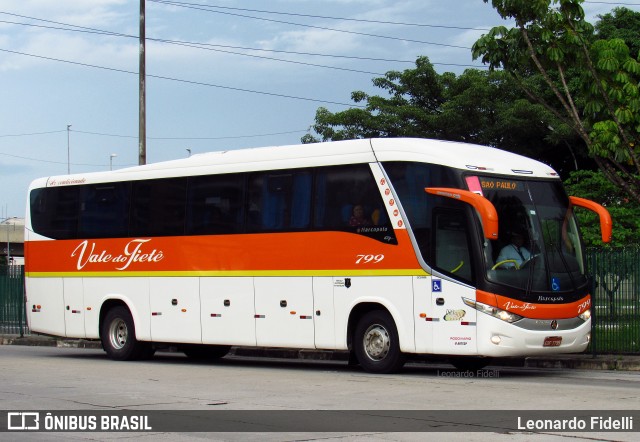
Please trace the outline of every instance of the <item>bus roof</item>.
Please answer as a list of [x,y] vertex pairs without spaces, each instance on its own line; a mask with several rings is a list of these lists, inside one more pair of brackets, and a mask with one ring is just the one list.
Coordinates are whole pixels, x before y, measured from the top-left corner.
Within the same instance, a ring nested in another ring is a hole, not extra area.
[[384,139],[362,139],[320,143],[231,150],[197,154],[185,158],[120,169],[115,171],[86,173],[42,178],[33,182],[31,187],[56,186],[184,176],[296,168],[385,161],[412,161],[438,164],[464,170],[476,170],[485,173],[551,178],[559,177],[549,166],[526,157],[491,147],[457,142],[411,138],[388,138]]

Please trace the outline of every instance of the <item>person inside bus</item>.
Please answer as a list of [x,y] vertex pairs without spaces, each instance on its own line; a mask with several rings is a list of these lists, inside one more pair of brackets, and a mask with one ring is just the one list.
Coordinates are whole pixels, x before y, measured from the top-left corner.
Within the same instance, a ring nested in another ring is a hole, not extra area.
[[352,215],[349,220],[349,226],[367,226],[372,224],[369,218],[365,216],[364,206],[358,204],[353,207]]
[[510,236],[510,243],[502,248],[495,262],[498,263],[508,261],[499,267],[510,269],[518,269],[523,263],[531,258],[531,253],[524,245],[525,238],[521,232],[513,231]]

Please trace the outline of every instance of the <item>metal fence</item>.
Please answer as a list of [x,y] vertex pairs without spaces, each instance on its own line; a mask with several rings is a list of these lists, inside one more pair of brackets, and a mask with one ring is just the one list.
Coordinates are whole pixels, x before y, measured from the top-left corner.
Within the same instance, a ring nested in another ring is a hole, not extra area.
[[589,249],[587,254],[588,272],[592,276],[594,284],[593,297],[594,308],[592,309],[593,319],[592,341],[590,347],[592,353],[640,353],[640,248],[636,246],[623,248]]
[[13,265],[9,266],[0,267],[0,333],[9,334],[18,334],[21,336],[28,333],[25,304],[24,299],[24,266]]
[[[588,271],[594,281],[592,317],[593,321],[592,340],[588,351],[593,353],[640,354],[640,247],[588,249],[586,257]],[[28,334],[24,296],[24,266],[9,266],[0,268],[0,333],[17,334]]]

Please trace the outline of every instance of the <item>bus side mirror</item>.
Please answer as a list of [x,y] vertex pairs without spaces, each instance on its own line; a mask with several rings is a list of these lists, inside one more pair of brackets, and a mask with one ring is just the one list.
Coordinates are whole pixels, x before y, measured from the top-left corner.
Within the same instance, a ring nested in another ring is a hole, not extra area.
[[481,219],[484,234],[485,238],[492,240],[498,239],[498,217],[496,209],[491,202],[484,197],[480,195],[467,190],[451,188],[425,188],[425,191],[430,194],[458,200],[470,205],[476,209]]
[[585,208],[594,212],[599,216],[602,240],[605,244],[611,242],[612,236],[612,219],[607,209],[601,205],[593,201],[587,199],[571,196],[569,198],[572,205]]

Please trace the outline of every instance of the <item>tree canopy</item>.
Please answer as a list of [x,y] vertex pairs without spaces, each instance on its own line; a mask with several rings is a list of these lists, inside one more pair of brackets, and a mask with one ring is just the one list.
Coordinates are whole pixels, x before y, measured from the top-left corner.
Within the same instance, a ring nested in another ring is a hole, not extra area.
[[334,113],[323,107],[318,108],[312,128],[317,136],[309,134],[303,137],[303,142],[311,142],[376,137],[417,137],[441,139],[488,145],[519,153],[548,163],[562,173],[584,167],[591,168],[596,167],[587,156],[579,153],[575,145],[579,140],[566,125],[542,105],[531,102],[518,88],[512,77],[505,72],[470,69],[458,76],[452,73],[438,74],[427,57],[419,57],[414,68],[403,71],[390,71],[383,77],[373,79],[373,84],[384,91],[385,95],[371,95],[361,91],[352,92],[351,98],[357,103],[364,104],[363,108],[352,108]]
[[[311,142],[373,137],[424,137],[483,144],[519,153],[549,164],[563,176],[570,193],[594,199],[610,208],[615,223],[614,242],[621,245],[639,241],[640,233],[634,220],[640,212],[640,106],[640,13],[624,8],[613,9],[611,13],[600,16],[595,26],[585,21],[581,0],[492,0],[491,4],[502,17],[513,20],[516,24],[514,28],[495,27],[475,43],[472,54],[488,65],[489,70],[469,69],[458,75],[451,73],[438,74],[427,57],[418,57],[415,68],[388,72],[382,78],[373,78],[373,84],[381,91],[379,95],[356,91],[351,94],[351,99],[361,107],[334,112],[322,107],[317,110],[311,132],[304,137],[302,142]],[[584,214],[579,214],[586,224],[586,241],[595,244],[597,225]]]
[[[640,135],[640,64],[637,53],[633,57],[628,46],[622,38],[601,38],[594,33],[594,27],[586,21],[581,5],[584,0],[491,0],[491,4],[503,18],[516,21],[515,28],[494,27],[473,45],[473,58],[480,58],[492,70],[501,69],[509,73],[532,100],[542,105],[568,126],[583,140],[585,149],[594,159],[605,176],[636,202],[640,204],[640,153],[638,146]],[[608,16],[602,28],[603,35],[620,36],[624,35],[618,26],[626,15],[618,11],[616,16]],[[551,93],[529,88],[526,81],[534,73],[541,76]]]

